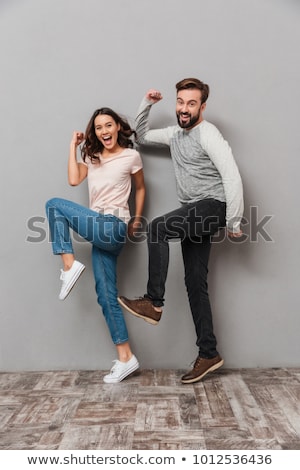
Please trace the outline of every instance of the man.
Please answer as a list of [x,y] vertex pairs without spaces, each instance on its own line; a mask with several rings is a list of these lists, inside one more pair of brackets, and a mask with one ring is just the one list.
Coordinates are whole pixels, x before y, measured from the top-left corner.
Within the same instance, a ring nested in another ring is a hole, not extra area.
[[197,337],[199,353],[192,370],[182,377],[182,383],[191,383],[199,381],[208,373],[222,366],[224,362],[217,351],[207,284],[208,265],[212,236],[221,228],[226,226],[229,237],[240,237],[242,233],[240,226],[243,213],[243,192],[241,178],[230,148],[216,127],[203,118],[209,91],[209,86],[196,78],[187,78],[176,84],[177,96],[176,112],[178,125],[156,130],[149,130],[148,120],[151,106],[162,99],[161,92],[152,89],[148,91],[140,106],[136,120],[137,141],[141,144],[159,144],[169,146],[174,166],[178,197],[181,207],[152,221],[148,227],[149,275],[146,295],[140,299],[131,300],[125,297],[119,297],[119,302],[126,310],[152,324],[157,324],[161,317],[169,259],[169,239],[180,238],[185,271],[185,282]]

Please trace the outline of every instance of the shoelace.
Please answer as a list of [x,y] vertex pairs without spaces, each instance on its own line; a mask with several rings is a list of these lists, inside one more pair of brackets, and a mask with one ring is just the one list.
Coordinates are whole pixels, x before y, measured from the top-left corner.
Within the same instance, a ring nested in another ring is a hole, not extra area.
[[60,280],[62,280],[62,282],[65,278],[65,272],[62,268],[61,271]]
[[116,359],[116,360],[111,361],[114,363],[112,367],[111,368],[109,375],[111,375],[116,372],[120,369],[121,369],[121,363],[120,361]]
[[196,362],[198,366],[198,364],[201,360],[202,358],[197,357],[197,359],[192,361],[189,365],[190,368],[194,368],[196,366]]

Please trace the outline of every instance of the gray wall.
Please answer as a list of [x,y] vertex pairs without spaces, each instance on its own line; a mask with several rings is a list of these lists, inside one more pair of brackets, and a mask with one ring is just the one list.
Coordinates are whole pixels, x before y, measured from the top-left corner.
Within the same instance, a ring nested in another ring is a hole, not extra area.
[[[0,370],[83,369],[109,368],[115,353],[104,319],[96,301],[90,258],[90,245],[75,241],[77,257],[89,267],[66,302],[58,301],[60,261],[52,256],[44,210],[44,201],[53,196],[61,196],[87,204],[87,188],[85,183],[75,189],[67,186],[67,160],[69,143],[73,129],[83,129],[95,108],[106,104],[132,119],[143,95],[151,86],[162,90],[165,99],[154,108],[151,117],[153,126],[174,124],[175,93],[174,84],[183,77],[196,76],[210,84],[211,92],[205,117],[217,125],[231,145],[244,182],[245,196],[245,242],[236,244],[224,239],[213,246],[209,278],[215,326],[220,352],[225,358],[227,367],[257,367],[299,366],[299,227],[299,83],[300,3],[296,0],[191,0],[184,6],[180,0],[116,0],[112,2],[97,0],[0,0],[1,98],[0,108],[1,156],[1,293]],[[133,348],[144,368],[186,368],[196,355],[195,335],[184,286],[180,245],[172,242],[165,310],[161,322],[156,328],[125,313]],[[177,207],[172,165],[167,152],[146,150],[143,155],[148,192],[145,215],[148,219]],[[119,272],[119,289],[122,294],[135,297],[144,293],[147,277],[147,249],[145,241],[135,244],[129,243],[120,257]]]

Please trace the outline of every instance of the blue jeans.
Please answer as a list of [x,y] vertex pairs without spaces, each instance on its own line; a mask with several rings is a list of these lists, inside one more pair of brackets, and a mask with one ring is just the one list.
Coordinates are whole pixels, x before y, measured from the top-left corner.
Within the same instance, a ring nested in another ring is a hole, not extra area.
[[155,219],[149,224],[148,229],[149,273],[146,296],[152,300],[154,306],[163,306],[165,289],[169,260],[169,240],[180,238],[185,271],[185,282],[197,337],[197,345],[199,349],[199,356],[207,358],[211,358],[217,355],[216,340],[213,330],[213,323],[207,283],[208,265],[211,246],[211,236],[226,224],[225,216],[226,212],[226,203],[212,199],[208,199],[185,205],[169,213]]
[[114,344],[121,344],[128,341],[128,333],[123,314],[117,300],[117,258],[126,242],[127,224],[113,215],[105,215],[96,212],[90,209],[68,200],[57,198],[53,198],[46,202],[46,211],[49,223],[52,245],[53,254],[74,253],[70,232],[70,228],[92,244],[92,263],[95,280],[95,284],[98,302],[101,307],[111,335]]

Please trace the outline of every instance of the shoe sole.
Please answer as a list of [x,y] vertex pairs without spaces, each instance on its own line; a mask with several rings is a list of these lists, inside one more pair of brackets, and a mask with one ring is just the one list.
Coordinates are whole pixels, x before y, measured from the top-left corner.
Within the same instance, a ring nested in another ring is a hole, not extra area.
[[103,378],[104,383],[111,384],[118,383],[122,381],[126,378],[127,378],[137,372],[139,368],[139,364],[135,364],[137,365],[131,367],[127,372],[117,379],[111,379],[113,380]]
[[212,372],[217,369],[221,367],[224,363],[224,360],[222,360],[212,366],[199,376],[192,379],[189,379],[185,380],[181,379],[181,382],[184,384],[194,383],[200,381],[207,373]]
[[85,267],[83,264],[80,269],[81,270],[76,271],[76,272],[71,280],[67,291],[64,297],[59,296],[59,300],[65,300],[70,293],[74,286],[77,281],[85,269]]
[[139,318],[141,318],[148,323],[153,325],[157,325],[158,323],[158,321],[142,315],[133,310],[128,307],[128,305],[124,303],[120,297],[118,297],[118,301],[122,307],[123,307],[130,313]]

